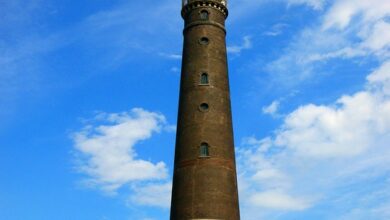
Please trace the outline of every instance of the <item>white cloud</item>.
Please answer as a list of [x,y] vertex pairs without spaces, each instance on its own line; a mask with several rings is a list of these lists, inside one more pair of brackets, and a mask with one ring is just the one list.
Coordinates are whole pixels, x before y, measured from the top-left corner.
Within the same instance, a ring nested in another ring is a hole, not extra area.
[[237,54],[241,53],[242,50],[253,48],[252,47],[251,37],[250,36],[246,36],[243,38],[243,42],[242,45],[238,46],[228,46],[227,49],[228,53]]
[[266,106],[262,108],[262,112],[265,114],[268,114],[273,116],[277,115],[278,110],[280,105],[280,102],[278,101],[274,101],[268,106]]
[[[390,2],[381,0],[348,0],[344,1],[336,1],[325,15],[322,26],[323,30],[341,32],[355,32],[361,41],[357,43],[358,50],[365,50],[367,56],[371,53],[376,53],[381,56],[383,51],[390,45],[390,25],[386,19],[390,14]],[[347,35],[345,37],[353,39],[353,36]]]
[[357,93],[352,96],[344,96],[338,100],[334,106],[326,106],[306,105],[291,113],[286,119],[282,131],[279,132],[275,142],[279,146],[287,146],[304,155],[323,157],[346,156],[353,156],[361,153],[374,144],[378,134],[382,135],[384,131],[387,131],[390,127],[385,125],[386,122],[390,122],[390,101],[385,99],[382,95],[375,94],[365,91]]
[[136,108],[128,112],[108,114],[104,113],[100,114],[95,118],[103,124],[97,125],[87,124],[82,131],[73,134],[74,146],[80,156],[80,164],[77,169],[88,176],[87,183],[97,187],[106,192],[113,193],[121,187],[134,181],[157,180],[165,180],[168,176],[167,169],[165,163],[161,162],[155,163],[138,158],[134,146],[141,141],[151,138],[152,134],[161,131],[166,124],[165,117],[160,114],[146,111],[140,108]]
[[286,86],[296,85],[312,77],[317,77],[324,74],[321,68],[328,60],[340,58],[345,59],[368,57],[373,57],[381,62],[390,57],[389,46],[390,48],[390,24],[388,18],[390,14],[390,2],[379,0],[370,1],[366,0],[350,0],[342,1],[338,0],[329,5],[327,9],[321,17],[311,25],[301,31],[285,49],[284,54],[266,66],[265,69],[272,77],[273,83]]
[[[246,219],[283,219],[283,211],[298,211],[320,207],[334,207],[340,211],[328,215],[330,219],[389,219],[389,213],[383,210],[388,206],[390,197],[382,196],[378,199],[389,188],[384,185],[375,185],[372,181],[389,179],[390,165],[390,151],[387,146],[390,141],[390,69],[389,54],[389,23],[387,17],[390,11],[388,1],[337,0],[331,3],[317,25],[310,26],[302,31],[285,50],[285,54],[267,66],[266,69],[278,85],[286,82],[297,83],[313,76],[327,60],[340,58],[345,59],[369,56],[373,56],[381,63],[378,69],[369,74],[365,89],[350,95],[343,95],[331,105],[320,105],[308,104],[300,107],[286,116],[283,125],[275,130],[274,136],[258,140],[252,137],[247,139],[238,151],[239,184],[242,209]],[[317,9],[324,9],[325,0],[316,5],[307,1],[290,1],[291,4],[306,3]],[[263,109],[264,113],[277,111],[277,105],[273,103]]]
[[296,211],[303,210],[309,207],[310,205],[310,201],[304,199],[291,196],[283,192],[277,191],[264,191],[266,192],[257,193],[252,196],[251,195],[250,201],[256,206],[272,209],[287,210],[291,210]]
[[315,10],[319,10],[323,9],[327,2],[327,0],[279,0],[275,1],[263,0],[242,0],[240,1],[230,1],[229,4],[229,14],[231,14],[231,16],[229,16],[230,21],[233,23],[240,19],[247,17],[245,16],[250,16],[259,12],[265,4],[270,3],[281,2],[286,3],[289,5],[306,5],[310,7]]
[[[238,157],[240,193],[243,209],[251,213],[248,219],[266,219],[272,216],[273,210],[299,211],[315,207],[325,201],[327,206],[335,206],[340,207],[338,203],[347,201],[356,211],[349,213],[334,213],[332,219],[362,219],[355,216],[364,216],[368,219],[386,219],[390,216],[383,210],[390,202],[389,197],[383,196],[378,201],[377,197],[387,191],[387,184],[374,185],[372,182],[379,179],[385,181],[389,179],[390,165],[390,150],[387,145],[390,141],[390,93],[389,95],[390,62],[384,62],[382,66],[368,75],[366,89],[351,95],[343,95],[332,105],[320,105],[308,104],[300,107],[286,116],[282,126],[276,130],[274,136],[259,140],[249,138],[243,143],[244,147],[238,149]],[[359,185],[366,185],[364,193]]]
[[135,187],[134,190],[135,193],[130,197],[131,202],[138,205],[154,206],[159,207],[165,208],[169,208],[171,204],[171,194],[172,184],[173,183],[169,182],[168,183],[160,184],[150,184],[145,186],[139,187]]
[[346,28],[352,21],[356,16],[361,15],[363,23],[369,23],[377,21],[382,19],[385,17],[390,15],[390,2],[385,0],[339,0],[334,3],[325,16],[323,27],[326,28],[334,27],[342,29]]
[[381,51],[379,50],[386,49],[389,45],[390,47],[390,25],[388,22],[382,21],[377,21],[379,22],[375,23],[372,29],[372,33],[368,34],[367,37],[362,44],[362,46],[369,49],[369,50],[376,51]]
[[[171,67],[170,71],[174,73],[180,73],[180,69],[178,67],[174,66],[175,67]],[[176,129],[176,128],[175,127],[175,129]]]
[[180,60],[182,59],[182,55],[178,54],[172,54],[174,53],[169,54],[165,53],[159,53],[160,56],[170,59],[176,60]]
[[382,90],[382,93],[385,95],[390,96],[390,61],[386,62],[379,68],[379,69],[375,71],[367,77],[367,79],[370,83],[369,85],[374,88]]
[[288,2],[288,4],[305,4],[311,7],[316,10],[319,10],[323,9],[323,8],[325,4],[326,0],[287,0]]
[[273,25],[270,30],[265,32],[264,35],[269,36],[277,36],[282,34],[284,29],[287,27],[288,27],[288,25],[283,23],[279,23],[274,25]]

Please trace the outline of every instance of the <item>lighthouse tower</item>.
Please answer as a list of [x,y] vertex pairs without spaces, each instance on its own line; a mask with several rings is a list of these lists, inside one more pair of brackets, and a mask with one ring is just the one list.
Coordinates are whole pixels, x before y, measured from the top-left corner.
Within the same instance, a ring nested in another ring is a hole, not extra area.
[[178,118],[173,183],[171,211],[171,220],[240,220],[239,208],[232,122],[227,61],[225,21],[228,15],[227,0],[183,0],[181,14],[185,22],[184,31],[184,41]]

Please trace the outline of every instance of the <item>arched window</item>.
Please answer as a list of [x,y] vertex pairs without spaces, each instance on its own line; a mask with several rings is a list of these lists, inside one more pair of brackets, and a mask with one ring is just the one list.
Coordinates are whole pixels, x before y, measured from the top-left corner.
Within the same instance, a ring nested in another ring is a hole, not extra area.
[[209,80],[208,75],[207,73],[202,73],[200,81],[200,84],[204,85],[208,85],[209,84]]
[[200,13],[200,18],[203,20],[208,20],[209,18],[209,12],[206,10],[202,10]]
[[200,157],[209,157],[209,145],[206,143],[202,143],[200,147]]

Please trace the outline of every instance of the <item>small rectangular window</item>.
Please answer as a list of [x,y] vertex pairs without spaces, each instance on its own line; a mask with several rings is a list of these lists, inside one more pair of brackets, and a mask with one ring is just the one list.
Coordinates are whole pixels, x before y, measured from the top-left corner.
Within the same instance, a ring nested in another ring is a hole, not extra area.
[[204,85],[208,85],[209,83],[208,74],[206,73],[202,73],[201,77],[200,84]]
[[209,145],[206,143],[202,143],[200,147],[200,157],[208,157],[209,155]]

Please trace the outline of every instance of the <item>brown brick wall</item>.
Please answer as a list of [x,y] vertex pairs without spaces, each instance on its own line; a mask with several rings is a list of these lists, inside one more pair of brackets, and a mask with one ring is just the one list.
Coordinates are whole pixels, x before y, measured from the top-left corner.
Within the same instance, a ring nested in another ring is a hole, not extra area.
[[[237,184],[232,123],[225,37],[226,33],[224,28],[226,15],[224,11],[214,7],[203,6],[201,7],[193,7],[182,14],[185,20],[183,58],[181,78],[178,120],[173,185],[171,213],[171,220],[208,219],[239,220],[239,214]],[[205,141],[209,146],[209,157],[200,157],[200,146]],[[200,78],[202,73],[207,73],[209,77],[209,85],[200,85]],[[207,21],[199,19],[201,10],[206,10],[210,13]],[[206,102],[210,108],[206,111],[201,111],[199,105]],[[206,46],[198,42],[202,37],[206,37],[210,40]]]

